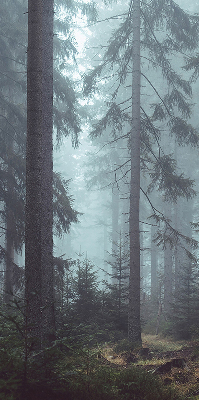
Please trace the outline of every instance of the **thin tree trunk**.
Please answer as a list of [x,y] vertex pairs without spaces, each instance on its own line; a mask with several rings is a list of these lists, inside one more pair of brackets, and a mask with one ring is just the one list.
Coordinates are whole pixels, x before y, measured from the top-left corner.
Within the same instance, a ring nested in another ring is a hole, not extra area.
[[13,235],[13,215],[12,210],[8,209],[7,212],[7,218],[6,225],[7,223],[6,238],[6,260],[5,281],[5,285],[4,289],[5,293],[4,296],[4,300],[5,304],[9,304],[13,299],[13,270],[14,256]]
[[157,296],[157,247],[153,240],[154,239],[155,231],[156,231],[154,226],[152,224],[151,229],[151,296],[153,301]]
[[[176,299],[178,298],[181,284],[181,270],[183,262],[183,258],[184,258],[183,252],[180,246],[181,239],[179,237],[178,240],[176,244],[175,245],[174,251],[175,269],[175,290],[174,294]],[[182,199],[180,198],[179,197],[174,205],[174,226],[177,232],[178,231],[182,231],[182,226],[181,228],[183,218],[182,207]],[[178,168],[179,166],[177,141],[175,139],[174,155]]]
[[105,210],[104,213],[103,231],[104,249],[104,278],[108,283],[108,265],[107,261],[108,251],[108,228],[107,230],[108,225],[107,210]]
[[[175,245],[174,253],[175,265],[175,296],[176,300],[179,294],[181,283],[181,270],[183,262],[184,255],[182,250],[179,244],[180,243],[180,239],[178,239],[178,241]],[[182,231],[181,226],[181,213],[182,199],[178,199],[176,204],[174,204],[174,224],[176,231]]]
[[4,300],[5,304],[9,304],[13,299],[13,273],[14,251],[13,239],[14,231],[14,218],[12,209],[13,189],[13,170],[11,166],[11,159],[13,155],[13,140],[10,138],[8,138],[7,153],[8,159],[7,176],[8,174],[7,185],[7,193],[6,216],[6,267],[5,271],[4,294]]
[[[112,189],[112,256],[111,254],[112,264],[114,264],[115,263],[116,257],[118,250],[118,244],[119,234],[118,230],[119,230],[118,224],[119,214],[119,191],[117,185],[114,184],[113,188]],[[114,267],[112,267],[112,273],[113,277],[112,279],[112,283],[115,284],[117,283],[117,279],[114,276]]]
[[143,228],[142,224],[139,225],[140,233],[140,294],[142,301],[145,294],[144,293],[145,282],[144,269],[144,235]]
[[[7,141],[6,151],[7,157],[7,190],[6,213],[6,239],[5,237],[6,245],[6,267],[5,271],[4,292],[4,300],[5,304],[9,304],[13,299],[13,274],[14,252],[14,242],[15,222],[13,212],[13,201],[14,187],[13,189],[14,181],[14,172],[12,166],[12,161],[14,150],[14,140],[11,136],[7,136]],[[7,96],[10,103],[13,100],[14,92],[10,86],[8,89]],[[12,118],[12,114],[8,111],[4,110],[5,117],[10,121]],[[14,70],[14,63],[12,61],[12,66]]]
[[159,302],[159,306],[157,319],[156,326],[156,335],[158,335],[159,327],[160,323],[160,319],[162,311],[162,304],[160,300]]
[[129,292],[129,318],[128,337],[131,342],[141,342],[140,306],[140,249],[139,226],[139,211],[140,189],[140,0],[134,0],[133,5],[133,72],[132,95],[132,121],[131,144],[131,172],[130,195],[130,210],[129,223],[130,245],[130,269]]
[[[172,298],[172,281],[173,283],[172,271],[173,263],[172,248],[169,242],[166,242],[164,250],[164,310],[167,316],[170,314]],[[167,218],[171,221],[171,204],[166,202],[165,203],[165,214]]]
[[53,265],[53,255],[52,222],[53,218],[52,205],[52,131],[53,125],[52,121],[53,93],[53,0],[29,0],[28,5],[28,54],[27,77],[27,144],[26,167],[26,211],[25,264],[25,290],[27,309],[27,320],[29,329],[32,337],[36,339],[37,343],[37,347],[42,347],[43,342],[49,342],[54,334],[55,325],[54,318]]

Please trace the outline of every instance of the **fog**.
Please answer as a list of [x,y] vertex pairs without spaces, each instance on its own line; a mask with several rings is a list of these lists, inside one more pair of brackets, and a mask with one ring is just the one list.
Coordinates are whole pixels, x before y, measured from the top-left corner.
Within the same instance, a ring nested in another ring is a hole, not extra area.
[[[81,263],[88,262],[94,274],[98,288],[114,297],[117,290],[125,295],[121,300],[125,310],[125,322],[127,326],[127,297],[140,310],[145,323],[150,325],[151,315],[157,315],[159,305],[163,305],[165,315],[174,318],[178,301],[185,292],[188,300],[184,301],[189,309],[189,300],[198,304],[198,255],[198,225],[199,221],[198,204],[198,158],[199,130],[198,113],[199,73],[198,50],[199,30],[198,13],[199,3],[193,0],[172,2],[156,0],[141,2],[141,10],[131,1],[99,1],[94,5],[86,1],[73,7],[60,1],[55,2],[54,21],[54,86],[53,161],[54,174],[53,193],[54,221],[53,251],[57,281],[62,280],[63,304],[74,304],[75,300],[66,296],[66,284],[69,272],[76,283],[77,276]],[[27,2],[20,0],[15,4],[10,0],[14,16],[10,21],[7,1],[2,4],[5,22],[2,26],[1,105],[1,240],[1,286],[2,300],[6,290],[21,296],[24,292],[25,236],[25,217],[27,210],[25,206],[26,130],[26,110],[27,28]],[[129,286],[135,296],[131,298]]]
[[[113,188],[117,180],[119,195],[119,212],[117,224],[117,242],[122,229],[122,222],[124,215],[125,202],[128,196],[127,181],[126,175],[122,180],[119,167],[127,155],[123,155],[118,164],[114,162],[112,167],[104,167],[102,158],[108,153],[107,149],[109,140],[108,133],[97,142],[89,137],[92,127],[96,120],[102,118],[106,110],[106,102],[110,98],[106,89],[107,79],[100,82],[103,92],[99,91],[89,98],[81,97],[78,104],[88,111],[89,116],[83,125],[78,148],[73,149],[70,138],[63,138],[61,144],[54,150],[54,168],[62,174],[66,179],[70,179],[70,192],[74,200],[74,208],[83,215],[79,215],[79,223],[71,225],[70,232],[61,238],[55,238],[55,254],[74,258],[80,253],[93,262],[100,278],[109,279],[105,271],[111,272],[111,266],[107,264],[112,250],[112,222],[111,205]],[[102,3],[98,3],[98,23],[90,24],[80,18],[75,20],[75,24],[80,25],[82,30],[74,29],[73,33],[77,42],[78,53],[76,57],[77,65],[74,75],[74,79],[81,89],[81,78],[86,71],[97,66],[103,58],[103,54],[114,29],[118,28],[123,19],[122,14],[126,11],[128,4],[117,2],[105,8]],[[170,136],[168,131],[168,137],[162,137],[161,144],[164,152],[171,155],[176,159],[178,172],[195,181],[194,190],[198,191],[197,174],[197,164],[198,150],[188,145],[176,143],[175,138]],[[142,264],[141,269],[143,286],[148,294],[150,293],[151,281],[151,246],[153,222],[147,218],[154,213],[150,204],[145,197],[141,194],[140,208],[141,212],[142,249],[141,254]],[[190,209],[185,225],[198,220],[197,206],[198,202],[197,195],[191,200],[183,200],[180,196],[177,202],[170,203],[169,208],[173,208],[170,217],[173,228],[182,223],[176,220],[184,218],[176,216],[175,208],[183,208]],[[157,69],[153,69],[142,61],[142,69],[148,73],[149,77],[161,97],[167,89],[165,81]],[[198,129],[197,111],[198,105],[198,81],[194,81],[192,86],[193,94],[191,98],[192,110],[189,120],[193,127]],[[189,80],[192,75],[191,71],[186,72],[182,67],[186,64],[183,52],[179,52],[173,56],[172,64],[183,79]],[[148,103],[149,109],[158,98],[149,84],[142,84],[142,96],[144,104]],[[150,196],[153,205],[164,213],[165,204],[159,204],[162,195],[155,186]],[[198,9],[198,4],[194,1],[187,2],[178,0],[177,4],[187,12],[194,14]],[[164,272],[164,249],[156,246],[158,275]],[[97,176],[100,172],[100,168],[107,171],[108,168],[115,169],[115,173],[110,170],[105,181],[98,182],[101,178]],[[145,188],[150,184],[149,177],[144,170],[142,174],[142,183]],[[89,188],[89,174],[94,177],[93,169],[96,173],[96,182]],[[178,226],[181,234],[186,235],[185,230],[190,228]],[[125,88],[121,89],[120,96],[124,98],[128,89]],[[118,141],[116,145],[118,152],[125,145]],[[91,157],[94,164],[99,161],[99,168],[89,165]],[[192,230],[190,236],[197,240],[197,234]],[[163,121],[161,128],[164,132],[167,129]],[[114,149],[114,142],[108,147]],[[114,176],[118,174],[118,181]],[[160,32],[160,37],[165,34]],[[188,56],[193,53],[188,51]],[[124,191],[123,185],[127,190]]]

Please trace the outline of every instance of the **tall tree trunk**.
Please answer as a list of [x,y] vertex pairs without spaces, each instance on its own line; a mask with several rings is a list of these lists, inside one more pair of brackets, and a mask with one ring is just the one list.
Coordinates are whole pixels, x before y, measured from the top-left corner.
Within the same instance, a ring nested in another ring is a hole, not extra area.
[[[119,190],[116,184],[115,183],[112,189],[112,251],[111,258],[112,266],[115,262],[118,250],[118,246],[119,232],[118,233],[119,228],[118,224],[119,214]],[[114,276],[114,267],[112,267],[112,275],[113,273],[112,283],[115,284],[117,283],[117,279]]]
[[53,220],[52,197],[52,174],[53,170],[52,153],[53,145],[52,141],[53,119],[53,45],[53,0],[28,0],[28,44],[27,79],[27,144],[26,167],[26,217],[25,258],[25,292],[27,308],[27,318],[29,330],[37,342],[37,348],[53,339],[55,329],[54,314],[53,255],[53,247],[52,224]]
[[53,187],[52,189],[53,181],[53,29],[54,7],[54,0],[43,0],[43,76],[42,99],[43,111],[42,115],[43,119],[42,146],[42,198],[42,226],[41,237],[42,257],[41,261],[42,267],[42,282],[43,286],[42,291],[43,296],[42,301],[43,312],[42,314],[43,332],[48,341],[54,340],[55,332],[54,296],[53,262]]
[[[178,242],[175,245],[174,251],[175,269],[174,281],[175,285],[175,290],[174,294],[176,299],[178,298],[181,284],[181,275],[182,270],[181,270],[183,263],[184,255],[182,250],[180,246],[181,240],[182,239],[178,238]],[[175,230],[184,233],[182,229],[183,214],[182,209],[182,198],[178,198],[176,202],[173,207],[174,207],[174,224]],[[179,169],[179,160],[177,142],[175,139],[174,154],[174,156],[178,167]]]
[[6,213],[6,236],[5,240],[6,244],[6,255],[4,287],[4,300],[5,304],[9,304],[13,299],[13,273],[14,251],[13,237],[14,235],[14,223],[13,206],[12,202],[13,196],[13,183],[14,179],[13,174],[13,169],[11,165],[11,161],[13,156],[14,148],[13,139],[8,136],[7,145],[7,190]]
[[141,300],[143,299],[144,295],[145,280],[144,269],[144,235],[143,228],[142,224],[139,225],[140,233],[140,290]]
[[[172,296],[172,284],[173,280],[172,271],[173,263],[172,248],[169,242],[166,242],[164,250],[164,309],[165,313],[169,316],[171,308]],[[165,215],[170,221],[172,220],[171,211],[171,207],[172,207],[171,203],[165,202]]]
[[107,211],[105,208],[104,214],[103,231],[104,249],[104,279],[108,281],[109,276],[108,273],[108,265],[107,261],[108,249],[108,222]]
[[129,316],[128,337],[131,342],[141,342],[140,306],[140,249],[139,226],[139,211],[140,189],[140,0],[133,0],[133,12],[132,16],[133,20],[133,71],[132,94],[132,121],[131,144],[131,171],[130,194],[130,208],[129,225],[130,247],[130,269],[129,292]]
[[153,240],[155,235],[156,230],[152,223],[151,228],[151,296],[152,300],[155,300],[157,296],[157,250],[158,252],[157,247]]
[[[175,280],[174,278],[175,284],[175,298],[177,298],[179,294],[181,283],[181,275],[183,262],[184,256],[184,252],[181,248],[180,245],[181,241],[179,238],[178,241],[175,245],[174,253],[175,267]],[[174,224],[176,231],[182,231],[181,226],[181,222],[183,218],[182,211],[181,213],[182,203],[182,199],[178,199],[176,203],[174,205]]]
[[12,178],[12,169],[9,164],[8,167],[8,174],[7,191],[8,201],[7,199],[6,221],[6,267],[5,271],[4,300],[5,304],[9,304],[12,301],[13,297],[13,268],[14,256],[13,233],[14,229],[13,228],[14,218],[13,213],[11,207],[11,202],[13,190],[12,183],[10,183],[10,179]]
[[[126,256],[129,254],[129,198],[124,197],[123,199],[122,197],[122,223],[121,221],[122,228],[123,242],[123,246],[124,252]],[[128,196],[127,195],[124,191],[124,196]],[[125,187],[124,189],[126,189]]]

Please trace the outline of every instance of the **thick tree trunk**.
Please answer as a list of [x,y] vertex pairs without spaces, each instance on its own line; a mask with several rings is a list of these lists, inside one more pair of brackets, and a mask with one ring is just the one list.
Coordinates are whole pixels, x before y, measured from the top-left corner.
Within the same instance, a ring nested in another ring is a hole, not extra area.
[[26,297],[28,330],[38,343],[36,347],[40,347],[47,342],[53,337],[55,328],[54,323],[53,268],[53,253],[52,224],[53,220],[52,199],[52,171],[53,167],[52,158],[52,135],[53,123],[52,119],[53,111],[53,0],[29,0],[28,5],[28,54],[27,77],[27,144],[26,167],[26,235],[25,240],[26,244],[25,255],[25,293]]
[[[122,200],[122,210],[123,208],[122,217],[122,224],[121,222],[122,227],[123,253],[124,257],[124,261],[123,261],[126,267],[125,277],[124,282],[124,284],[127,290],[128,290],[129,286],[129,198],[125,198],[125,197]],[[123,188],[125,193],[124,196],[127,196],[127,194],[125,192],[126,188]],[[128,298],[128,293],[126,293],[126,298]]]
[[42,223],[41,239],[42,255],[41,263],[42,265],[42,282],[43,286],[42,291],[42,304],[43,310],[42,314],[43,332],[48,341],[54,340],[55,330],[54,299],[53,261],[53,187],[52,189],[53,181],[53,29],[54,7],[54,0],[43,0],[43,76],[42,99],[43,111],[42,115],[43,119],[42,146]]
[[134,0],[133,5],[133,72],[132,97],[132,121],[131,144],[131,172],[130,195],[130,210],[129,223],[130,245],[130,270],[129,293],[129,322],[128,337],[131,342],[141,342],[140,306],[140,249],[139,226],[139,211],[140,189],[140,0]]

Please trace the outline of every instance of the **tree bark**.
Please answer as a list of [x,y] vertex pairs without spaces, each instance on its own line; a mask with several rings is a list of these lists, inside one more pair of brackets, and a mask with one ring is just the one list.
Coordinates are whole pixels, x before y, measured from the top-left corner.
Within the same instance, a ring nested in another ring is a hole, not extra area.
[[[111,257],[112,265],[114,264],[116,260],[116,256],[118,251],[119,227],[118,221],[119,217],[119,192],[118,188],[116,184],[114,184],[114,186],[112,188],[112,252]],[[117,283],[117,279],[114,277],[115,271],[114,267],[112,267],[112,283],[115,284]]]
[[26,165],[26,216],[25,251],[25,294],[26,298],[28,331],[37,342],[36,346],[40,348],[54,337],[55,328],[54,309],[53,261],[53,243],[52,226],[53,220],[52,187],[53,162],[52,155],[53,144],[52,140],[53,122],[53,12],[54,4],[53,0],[29,0],[28,5],[28,50],[27,73],[27,142]]
[[[5,304],[9,304],[12,302],[13,298],[13,271],[14,255],[13,234],[14,228],[13,230],[14,219],[13,212],[12,212],[10,204],[7,204],[6,217],[6,266],[5,275],[4,300]],[[11,185],[9,181],[7,184],[8,203],[9,201],[9,197],[11,200],[12,196],[13,188],[12,189]],[[12,175],[12,170],[10,166],[8,166],[8,175]]]
[[7,158],[8,162],[7,169],[7,191],[6,214],[6,235],[5,239],[6,243],[6,266],[5,270],[4,293],[4,300],[5,304],[10,304],[13,299],[13,273],[14,251],[14,243],[13,245],[14,237],[14,224],[15,224],[12,206],[13,192],[13,179],[14,181],[13,173],[13,169],[11,165],[11,160],[13,156],[14,148],[13,143],[13,139],[9,137],[7,141]]
[[152,224],[151,229],[151,297],[154,301],[157,297],[157,252],[158,250],[156,245],[153,240],[154,238],[155,232],[156,230],[154,226]]
[[133,12],[132,16],[133,20],[133,71],[132,94],[132,120],[131,143],[131,171],[130,194],[130,208],[129,225],[130,247],[130,269],[129,292],[129,316],[128,337],[131,342],[141,342],[140,306],[140,249],[139,226],[139,211],[140,189],[140,0],[134,0],[133,5]]
[[[172,248],[170,244],[171,243],[166,242],[164,250],[164,309],[166,316],[170,316],[172,297],[172,286],[173,278],[172,273],[173,261]],[[166,202],[165,203],[165,216],[171,221],[172,216],[171,215],[171,209],[172,205],[170,203]]]

